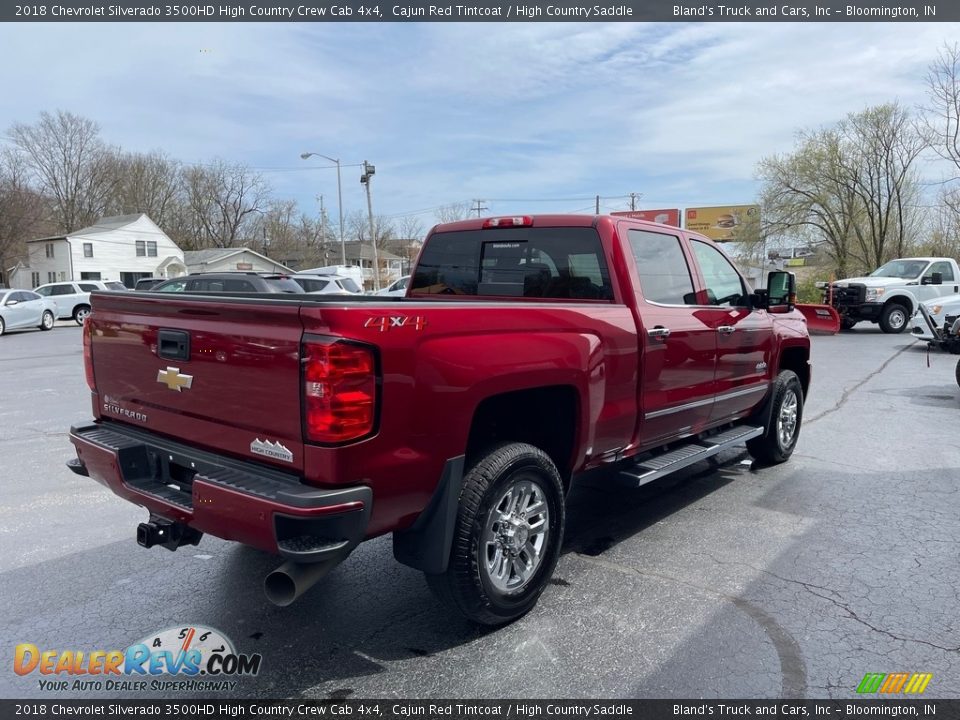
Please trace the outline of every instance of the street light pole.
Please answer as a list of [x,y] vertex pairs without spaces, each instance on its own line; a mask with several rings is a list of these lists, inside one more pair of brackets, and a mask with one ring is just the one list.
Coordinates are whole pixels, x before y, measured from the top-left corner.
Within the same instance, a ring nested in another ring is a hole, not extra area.
[[303,152],[300,157],[305,160],[313,156],[321,157],[335,163],[337,168],[338,200],[339,228],[339,236],[341,247],[342,265],[346,266],[346,261],[344,235],[343,212],[341,174],[341,164],[339,159],[335,159],[320,153],[312,152]]
[[379,256],[373,218],[372,209],[370,185],[371,178],[375,173],[375,167],[364,160],[363,166],[364,172],[361,176],[361,183],[365,185],[368,208],[368,216],[370,237],[373,249],[374,261],[374,287],[377,292],[380,288],[379,268]]

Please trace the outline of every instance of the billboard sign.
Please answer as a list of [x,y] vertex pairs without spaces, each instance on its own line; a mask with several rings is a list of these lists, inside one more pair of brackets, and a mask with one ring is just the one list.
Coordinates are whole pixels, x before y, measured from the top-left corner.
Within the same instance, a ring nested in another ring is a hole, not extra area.
[[685,228],[706,236],[716,241],[734,241],[739,239],[738,234],[746,225],[758,223],[760,218],[760,209],[758,205],[741,205],[734,206],[687,208],[685,215]]
[[680,209],[658,209],[656,210],[645,210],[616,212],[610,213],[615,216],[625,217],[664,224],[676,227],[680,227]]

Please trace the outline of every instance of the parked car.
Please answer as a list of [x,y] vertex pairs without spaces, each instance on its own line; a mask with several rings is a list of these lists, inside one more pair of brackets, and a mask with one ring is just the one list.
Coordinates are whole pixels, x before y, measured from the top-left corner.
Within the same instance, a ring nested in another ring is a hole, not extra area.
[[125,291],[129,289],[118,281],[84,281],[48,283],[35,288],[34,292],[44,297],[49,297],[55,300],[59,319],[73,319],[81,326],[90,311],[90,293],[94,291]]
[[549,584],[563,545],[566,491],[583,473],[638,487],[743,443],[763,463],[785,462],[797,446],[810,379],[810,343],[804,318],[794,307],[795,279],[789,272],[771,272],[765,289],[754,291],[719,246],[697,233],[618,216],[547,215],[478,219],[435,226],[426,240],[405,298],[305,295],[274,300],[225,294],[162,296],[153,293],[97,294],[84,331],[84,366],[95,418],[69,431],[78,454],[67,465],[150,512],[135,534],[142,547],[196,545],[204,532],[278,554],[285,561],[266,580],[267,597],[281,606],[292,603],[364,541],[392,532],[395,558],[427,574],[428,583],[446,603],[478,623],[503,624],[529,611]]
[[149,292],[171,293],[222,292],[251,293],[303,293],[302,287],[288,275],[270,274],[262,274],[254,272],[224,272],[220,273],[198,273],[167,280],[151,288]]
[[352,279],[357,286],[362,290],[364,286],[364,272],[362,268],[357,266],[337,265],[332,265],[301,270],[296,274],[301,275],[335,275],[339,277],[346,277]]
[[406,293],[407,286],[411,276],[407,275],[400,278],[385,288],[373,294],[380,296],[404,296]]
[[23,328],[38,327],[42,330],[50,330],[54,325],[57,314],[57,303],[52,299],[43,297],[35,292],[23,290],[0,290],[0,337],[8,330]]
[[334,275],[315,275],[299,273],[291,277],[308,293],[325,294],[356,295],[363,294],[362,288],[350,277]]
[[137,280],[133,289],[136,291],[146,291],[165,281],[167,278],[159,277],[148,277]]

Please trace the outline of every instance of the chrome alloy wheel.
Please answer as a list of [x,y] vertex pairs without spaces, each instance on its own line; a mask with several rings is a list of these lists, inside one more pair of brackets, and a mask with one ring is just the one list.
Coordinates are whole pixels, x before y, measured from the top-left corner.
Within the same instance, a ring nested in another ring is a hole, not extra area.
[[797,426],[799,403],[797,395],[793,390],[788,390],[784,396],[781,405],[779,415],[777,419],[777,431],[781,448],[789,448],[794,438]]
[[549,535],[549,510],[544,491],[538,483],[532,480],[518,477],[490,510],[480,544],[480,567],[496,590],[509,594],[521,590],[530,582],[540,565]]

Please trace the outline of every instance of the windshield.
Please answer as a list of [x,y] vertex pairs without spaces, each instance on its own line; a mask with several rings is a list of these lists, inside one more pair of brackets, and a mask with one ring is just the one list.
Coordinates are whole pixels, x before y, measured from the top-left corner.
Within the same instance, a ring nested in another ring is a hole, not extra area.
[[921,260],[902,259],[892,261],[887,263],[868,275],[872,277],[904,278],[911,279],[918,278],[922,273],[928,262]]
[[361,289],[353,279],[346,277],[342,277],[339,281],[340,286],[346,290],[352,293],[360,293]]

